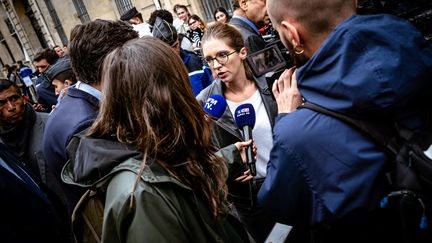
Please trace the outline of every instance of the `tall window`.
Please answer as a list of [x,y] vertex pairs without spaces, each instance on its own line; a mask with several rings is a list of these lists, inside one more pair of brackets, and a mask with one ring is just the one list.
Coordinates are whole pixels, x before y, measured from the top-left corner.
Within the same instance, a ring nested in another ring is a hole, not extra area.
[[32,26],[40,43],[43,48],[47,48],[49,46],[48,45],[44,37],[41,26],[40,26],[38,21],[31,7],[29,0],[24,0],[23,3],[25,14],[29,19]]
[[[13,63],[14,62],[16,61],[6,41],[4,38],[3,34],[0,31],[0,40],[1,46],[2,44],[7,51],[9,55],[12,59]],[[3,67],[4,65],[2,58],[1,60],[0,58],[0,63]]]
[[59,18],[58,17],[57,13],[53,5],[52,4],[51,0],[45,0],[47,7],[54,23],[55,28],[60,37],[62,44],[66,44],[68,41]]
[[120,15],[122,15],[126,12],[132,8],[133,8],[133,6],[131,2],[131,0],[115,0],[116,5]]
[[85,6],[82,0],[73,0],[73,3],[77,12],[78,16],[80,19],[81,23],[87,23],[91,21],[90,17],[89,16]]
[[[20,41],[14,28],[12,23],[9,18],[6,17],[4,20],[9,30],[10,34],[11,37],[15,39],[16,43],[18,43],[20,50],[23,50],[23,47]],[[12,59],[14,59],[14,58],[12,54],[9,49],[10,56],[11,54]],[[7,44],[6,41],[5,43]],[[9,48],[8,46],[7,48]]]

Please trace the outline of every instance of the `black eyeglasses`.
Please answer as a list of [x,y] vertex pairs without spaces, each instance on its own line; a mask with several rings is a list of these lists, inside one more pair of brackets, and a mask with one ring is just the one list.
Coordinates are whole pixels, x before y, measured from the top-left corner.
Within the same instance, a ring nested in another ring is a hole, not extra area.
[[238,51],[234,51],[230,53],[223,51],[225,52],[218,52],[214,58],[208,56],[208,57],[203,58],[203,61],[207,63],[210,66],[214,66],[214,60],[217,60],[219,64],[226,64],[228,62],[229,58],[229,56],[237,52]]
[[189,22],[188,25],[192,25],[196,23],[196,21],[192,21],[194,22]]

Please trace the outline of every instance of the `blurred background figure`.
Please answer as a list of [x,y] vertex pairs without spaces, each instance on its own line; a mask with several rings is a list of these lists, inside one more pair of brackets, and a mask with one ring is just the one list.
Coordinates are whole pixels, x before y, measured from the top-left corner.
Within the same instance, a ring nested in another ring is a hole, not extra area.
[[211,125],[204,119],[205,113],[191,91],[187,71],[178,55],[167,45],[153,36],[130,41],[107,56],[102,69],[103,79],[101,109],[97,118],[86,134],[80,134],[74,138],[79,141],[79,148],[74,157],[79,159],[72,161],[66,166],[63,174],[71,180],[84,186],[95,183],[104,177],[107,185],[102,232],[102,242],[248,242],[247,235],[239,222],[231,214],[227,197],[226,184],[227,170],[223,159],[217,156],[211,138]]
[[173,7],[174,14],[175,13],[176,14],[178,18],[174,20],[173,25],[178,33],[186,34],[189,29],[188,21],[190,16],[190,12],[189,11],[185,5],[177,4]]
[[6,64],[5,66],[4,64],[4,69],[7,73],[6,78],[11,81],[20,88],[20,92],[23,93],[22,90],[21,90],[24,85],[24,84],[20,78],[18,72],[18,67],[15,65],[10,65]]
[[53,48],[54,52],[55,51],[58,56],[58,57],[62,57],[66,54],[65,53],[62,47],[61,47],[57,45],[56,44]]
[[223,23],[228,23],[230,21],[231,17],[228,13],[225,8],[222,7],[218,7],[214,12],[213,16],[215,21]]
[[167,22],[157,16],[153,28],[153,36],[163,41],[169,45],[182,59],[185,66],[186,66],[189,73],[189,78],[192,90],[195,96],[196,95],[213,81],[213,77],[211,71],[208,66],[204,65],[202,59],[198,55],[193,52],[189,52],[181,49],[179,42],[179,37],[174,27]]
[[[156,17],[160,17],[161,18],[170,24],[174,26],[173,23],[173,17],[171,13],[167,10],[162,9],[160,10],[156,10],[152,12],[148,21],[149,22],[150,26],[152,32],[154,30],[152,29],[156,19]],[[185,33],[181,33],[177,32],[179,38],[180,46],[181,49],[190,52],[197,54],[194,49],[193,46],[193,42]]]
[[37,111],[50,112],[53,105],[57,104],[57,97],[55,94],[55,90],[51,83],[43,75],[50,65],[53,65],[60,58],[57,54],[52,48],[46,48],[39,51],[34,58],[33,61],[34,66],[38,69],[36,71],[33,75],[37,77],[36,82],[36,90],[38,97],[38,104],[35,108]]
[[188,36],[193,42],[193,48],[197,53],[200,49],[201,43],[201,39],[207,26],[207,25],[198,15],[194,14],[189,17],[188,24],[189,25]]
[[129,10],[125,13],[122,15],[120,19],[127,22],[133,26],[134,30],[138,32],[140,38],[144,36],[151,36],[150,26],[149,24],[144,22],[143,19],[142,14],[138,12],[136,8],[134,6],[133,8]]
[[229,23],[235,25],[239,29],[241,33],[246,47],[249,54],[251,54],[261,50],[265,48],[267,43],[260,34],[259,29],[267,25],[270,21],[270,20],[267,14],[266,4],[266,0],[233,0],[234,13]]

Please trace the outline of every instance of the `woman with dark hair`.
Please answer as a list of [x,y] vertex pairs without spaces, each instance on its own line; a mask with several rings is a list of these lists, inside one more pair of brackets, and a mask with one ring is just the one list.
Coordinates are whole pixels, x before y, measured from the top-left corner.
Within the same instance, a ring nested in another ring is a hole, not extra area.
[[[229,198],[233,203],[243,224],[256,242],[264,242],[275,222],[264,213],[262,207],[257,205],[256,198],[257,193],[266,175],[266,169],[272,144],[272,129],[277,112],[277,105],[264,78],[259,79],[255,78],[246,62],[247,51],[241,34],[234,25],[218,23],[209,26],[202,39],[202,54],[205,61],[210,67],[217,78],[197,96],[198,101],[205,102],[211,95],[218,94],[224,96],[227,102],[227,107],[222,117],[217,120],[213,129],[214,142],[221,150],[229,164],[229,175],[228,182]],[[256,113],[256,122],[252,131],[254,143],[257,149],[256,158],[256,170],[257,174],[251,181],[249,173],[239,152],[241,148],[238,143],[243,141],[241,131],[235,124],[234,113],[239,105],[249,103],[253,106]]]
[[178,56],[168,45],[153,37],[142,37],[128,42],[108,55],[104,61],[102,73],[103,77],[101,108],[98,116],[86,135],[78,134],[73,143],[79,141],[78,150],[73,158],[80,158],[66,166],[64,173],[70,179],[81,185],[106,180],[107,185],[102,234],[102,242],[243,242],[248,240],[246,233],[239,222],[229,214],[230,210],[226,197],[226,185],[227,169],[223,159],[215,155],[216,149],[211,142],[211,125],[205,120],[205,113],[191,91],[187,70]]
[[213,16],[215,21],[223,23],[228,23],[230,21],[231,17],[228,13],[225,8],[221,7],[219,7],[214,11]]

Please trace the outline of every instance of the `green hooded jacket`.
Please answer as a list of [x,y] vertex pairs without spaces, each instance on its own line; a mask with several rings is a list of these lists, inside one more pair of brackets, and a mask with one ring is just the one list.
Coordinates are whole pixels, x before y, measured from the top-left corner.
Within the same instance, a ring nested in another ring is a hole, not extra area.
[[62,179],[66,183],[88,188],[102,183],[106,185],[106,195],[103,219],[102,242],[123,242],[127,243],[144,242],[248,242],[247,234],[238,220],[229,214],[215,218],[208,207],[192,189],[171,176],[157,163],[152,160],[146,160],[147,164],[134,191],[133,189],[142,160],[142,154],[130,147],[115,141],[85,137],[84,132],[74,136],[68,147],[68,151],[70,160],[65,166],[62,173]]

